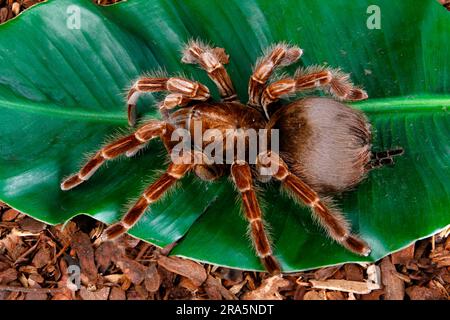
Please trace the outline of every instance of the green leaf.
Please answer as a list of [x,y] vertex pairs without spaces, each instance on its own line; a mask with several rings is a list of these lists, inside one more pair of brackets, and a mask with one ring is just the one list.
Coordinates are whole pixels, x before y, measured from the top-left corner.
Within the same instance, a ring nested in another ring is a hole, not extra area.
[[[68,192],[59,190],[60,180],[78,169],[86,153],[96,151],[105,139],[127,128],[123,92],[138,75],[161,67],[173,73],[182,71],[206,84],[217,94],[211,82],[202,71],[180,63],[179,49],[187,39],[199,37],[227,50],[232,60],[228,69],[241,98],[245,100],[251,67],[263,48],[277,41],[288,41],[304,48],[303,65],[326,63],[352,73],[352,81],[365,87],[371,99],[353,106],[367,112],[375,131],[373,149],[379,151],[401,145],[406,153],[397,160],[395,166],[373,171],[357,188],[336,198],[357,231],[371,245],[373,252],[369,258],[358,257],[329,240],[313,222],[307,209],[299,207],[281,194],[276,184],[264,187],[261,195],[265,201],[265,215],[271,227],[276,253],[286,272],[352,261],[374,261],[450,224],[450,139],[450,93],[450,14],[435,1],[423,1],[413,4],[397,1],[299,1],[293,0],[201,1],[134,0],[107,7],[99,7],[86,0],[53,0],[36,6],[0,27],[0,200],[25,213],[51,224],[61,223],[79,214],[87,214],[108,223],[118,220],[131,199],[136,198],[142,189],[164,165],[164,151],[159,141],[154,141],[142,155],[111,162],[80,187]],[[192,175],[182,180],[182,186],[148,211],[142,221],[130,233],[160,246],[180,240],[172,253],[212,263],[245,269],[262,270],[246,235],[247,226],[239,211],[234,190],[226,179],[206,185]],[[367,29],[367,7],[373,3],[380,7],[381,29]],[[139,102],[140,114],[156,118],[153,97],[149,96]],[[80,29],[70,28],[74,12],[72,5],[80,10]]]

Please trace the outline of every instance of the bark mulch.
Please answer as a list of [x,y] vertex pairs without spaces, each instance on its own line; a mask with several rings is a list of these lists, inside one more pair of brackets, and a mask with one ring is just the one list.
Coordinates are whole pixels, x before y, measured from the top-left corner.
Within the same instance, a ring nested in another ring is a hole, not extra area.
[[270,276],[264,273],[242,271],[198,263],[190,260],[169,256],[170,246],[162,249],[125,235],[114,241],[99,244],[97,240],[106,225],[86,216],[80,216],[64,225],[52,226],[39,222],[0,203],[0,300],[32,300],[51,299],[55,300],[76,299],[90,300],[193,299],[280,299],[317,300],[384,300],[407,299],[416,300],[433,299],[449,299],[450,289],[450,228],[430,238],[422,240],[373,264],[346,264],[280,276]]

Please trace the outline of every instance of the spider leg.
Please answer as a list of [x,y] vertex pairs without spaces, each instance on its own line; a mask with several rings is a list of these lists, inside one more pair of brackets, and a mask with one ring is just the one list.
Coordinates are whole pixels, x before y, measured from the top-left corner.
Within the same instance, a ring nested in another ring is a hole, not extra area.
[[244,206],[245,216],[249,223],[252,241],[256,251],[267,271],[273,274],[282,272],[280,266],[273,254],[268,236],[265,230],[264,223],[262,219],[262,212],[257,199],[255,190],[254,190],[250,166],[245,162],[234,162],[231,167],[231,174],[236,187],[241,194],[243,206]]
[[392,149],[374,153],[372,154],[371,161],[367,164],[366,168],[368,171],[374,169],[379,168],[383,166],[389,165],[393,165],[394,161],[393,157],[402,155],[405,151],[401,148],[395,148],[397,149]]
[[189,161],[179,161],[182,163],[176,163],[172,162],[161,176],[149,186],[145,190],[140,197],[127,212],[120,221],[108,227],[101,236],[102,241],[114,239],[125,233],[133,226],[137,223],[147,209],[147,207],[158,200],[172,187],[190,170],[191,170],[194,164],[192,159],[186,159]]
[[142,93],[149,92],[169,91],[170,93],[159,108],[167,110],[173,108],[178,105],[184,105],[193,100],[206,101],[210,96],[209,89],[201,83],[178,77],[142,77],[136,81],[128,93],[127,99],[128,111],[128,122],[132,127],[136,121],[136,104],[139,97]]
[[198,41],[194,41],[190,40],[186,45],[183,51],[182,63],[197,64],[206,71],[211,80],[215,83],[219,91],[222,101],[237,101],[238,99],[237,95],[232,83],[231,79],[224,66],[224,64],[228,64],[229,60],[229,57],[223,48],[213,48]]
[[248,88],[249,98],[248,105],[255,107],[261,107],[260,102],[262,92],[268,80],[277,67],[290,65],[299,59],[303,52],[299,47],[293,46],[289,46],[283,42],[267,49],[264,55],[258,59],[254,67],[252,76],[250,78]]
[[67,190],[72,189],[90,178],[105,161],[113,159],[124,153],[128,153],[129,156],[138,149],[144,146],[147,142],[156,137],[163,136],[169,128],[171,126],[165,122],[156,120],[152,120],[141,127],[132,134],[121,138],[108,144],[98,151],[94,156],[89,159],[85,165],[81,168],[79,172],[64,180],[61,184],[61,190]]
[[315,191],[298,177],[290,172],[284,161],[276,154],[272,152],[263,152],[258,157],[258,166],[266,171],[264,175],[271,175],[281,182],[283,187],[286,189],[298,200],[311,208],[313,215],[328,233],[330,237],[349,250],[360,255],[367,256],[370,254],[371,250],[366,242],[351,233],[350,225],[341,212],[335,208],[330,208],[319,196]]
[[298,69],[293,78],[287,78],[276,81],[268,85],[264,90],[262,94],[261,103],[266,114],[268,117],[268,105],[278,100],[284,96],[288,96],[297,92],[315,89],[320,89],[328,91],[331,95],[340,100],[345,100],[354,101],[363,100],[368,97],[366,92],[362,89],[354,86],[349,79],[349,74],[342,73],[341,70],[317,66]]

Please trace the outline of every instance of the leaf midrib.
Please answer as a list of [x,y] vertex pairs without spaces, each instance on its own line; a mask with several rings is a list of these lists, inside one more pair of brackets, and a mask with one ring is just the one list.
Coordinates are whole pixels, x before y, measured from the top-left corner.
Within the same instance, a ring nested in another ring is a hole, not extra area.
[[[406,97],[380,98],[351,104],[355,107],[369,114],[417,112],[433,112],[446,111],[450,104],[450,95],[432,95],[428,96],[420,96],[416,98],[410,99]],[[126,116],[125,111],[118,113],[101,113],[88,111],[83,108],[71,109],[61,108],[58,104],[49,103],[35,102],[29,103],[17,102],[6,100],[0,100],[0,108],[12,109],[20,111],[47,115],[53,117],[73,119],[79,120],[122,124],[126,123]]]

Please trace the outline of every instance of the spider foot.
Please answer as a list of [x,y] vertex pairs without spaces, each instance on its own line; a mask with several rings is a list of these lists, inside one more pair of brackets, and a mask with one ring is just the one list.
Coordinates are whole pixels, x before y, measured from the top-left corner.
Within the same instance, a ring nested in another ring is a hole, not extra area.
[[276,258],[272,255],[268,255],[270,256],[263,257],[262,256],[261,261],[263,265],[268,272],[273,275],[280,274],[281,272],[281,268],[279,263]]
[[61,190],[66,191],[71,189],[79,185],[84,182],[84,180],[80,178],[78,174],[76,175],[71,176],[63,181],[60,186]]
[[367,243],[361,239],[353,235],[349,235],[349,236],[345,238],[342,242],[342,245],[349,250],[359,255],[365,256],[369,256],[371,252],[371,250]]

